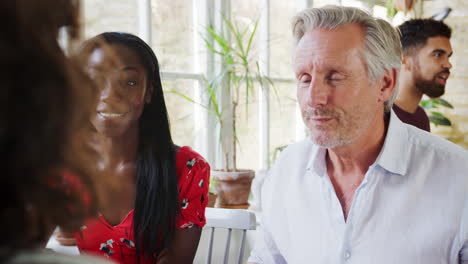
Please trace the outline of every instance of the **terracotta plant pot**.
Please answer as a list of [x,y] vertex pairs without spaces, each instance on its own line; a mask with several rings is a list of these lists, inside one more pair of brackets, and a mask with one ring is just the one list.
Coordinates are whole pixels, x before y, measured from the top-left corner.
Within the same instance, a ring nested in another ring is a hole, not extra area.
[[214,207],[216,202],[217,196],[216,194],[210,193],[209,192],[208,198],[208,202],[207,207]]
[[218,206],[241,205],[247,204],[250,192],[251,184],[255,174],[254,170],[239,170],[235,172],[229,172],[223,171],[215,170],[211,171],[211,175],[215,180],[215,187],[218,195],[217,204]]

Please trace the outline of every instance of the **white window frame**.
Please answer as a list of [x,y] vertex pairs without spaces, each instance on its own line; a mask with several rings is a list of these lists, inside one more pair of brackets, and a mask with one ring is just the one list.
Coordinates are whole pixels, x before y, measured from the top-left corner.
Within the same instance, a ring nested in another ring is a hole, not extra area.
[[[196,81],[195,90],[195,99],[203,104],[207,102],[206,93],[203,92],[205,76],[212,75],[217,66],[213,59],[208,52],[203,52],[204,45],[202,40],[197,32],[194,32],[193,47],[194,51],[193,64],[203,69],[199,72],[194,73],[169,71],[161,70],[162,80],[179,80],[183,79]],[[217,139],[216,126],[216,120],[203,108],[194,104],[195,121],[195,143],[194,148],[216,167],[220,167],[221,160],[220,153],[217,153],[219,140]],[[259,134],[259,160],[258,169],[264,170],[269,168],[270,152],[270,123],[269,119],[270,113],[269,86],[268,82],[264,82],[262,89],[259,89]],[[205,26],[210,22],[215,28],[219,28],[221,24],[220,14],[225,14],[230,15],[230,0],[192,0],[193,29],[196,31],[201,27]],[[295,80],[289,77],[270,76],[270,0],[260,0],[262,13],[259,23],[259,46],[261,47],[260,60],[261,72],[274,82],[282,82],[294,84]],[[151,46],[151,0],[138,0],[138,28],[139,36]],[[305,128],[303,124],[299,109],[297,108],[296,115],[296,139],[299,140],[305,137]],[[298,10],[313,6],[313,0],[296,0],[297,4]],[[224,94],[219,96],[225,97],[229,95]],[[206,53],[206,57],[199,56]]]

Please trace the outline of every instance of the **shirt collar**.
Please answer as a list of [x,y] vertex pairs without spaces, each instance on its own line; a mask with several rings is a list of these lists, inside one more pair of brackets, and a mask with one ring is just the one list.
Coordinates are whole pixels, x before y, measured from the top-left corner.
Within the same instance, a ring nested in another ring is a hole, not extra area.
[[[321,176],[325,175],[327,171],[326,166],[326,162],[325,158],[326,154],[326,148],[318,147],[317,145],[317,147],[313,149],[311,153],[311,157],[307,166],[307,170],[312,172],[317,175]],[[310,138],[308,138],[308,143],[310,143],[312,147],[314,144]]]
[[409,164],[410,154],[407,150],[409,145],[408,136],[406,126],[396,115],[393,110],[391,110],[389,123],[386,136],[384,143],[379,155],[374,163],[388,171],[401,176],[405,175]]
[[[393,110],[391,110],[389,123],[384,144],[374,164],[378,165],[388,171],[397,175],[405,175],[409,164],[409,151],[406,151],[408,144],[408,138],[407,131],[403,122],[399,120]],[[317,147],[312,151],[310,160],[307,166],[307,170],[311,170],[317,175],[322,176],[326,174],[326,163],[325,158],[326,152],[326,148]],[[313,144],[309,137],[308,143],[313,145]]]

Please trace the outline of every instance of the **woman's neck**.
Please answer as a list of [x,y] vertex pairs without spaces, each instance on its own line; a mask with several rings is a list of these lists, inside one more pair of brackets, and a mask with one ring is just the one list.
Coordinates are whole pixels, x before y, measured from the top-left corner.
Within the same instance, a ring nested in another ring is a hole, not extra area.
[[101,156],[100,167],[105,166],[103,167],[116,166],[123,164],[121,163],[135,162],[137,158],[138,142],[138,128],[134,128],[119,136],[107,136],[102,134],[96,133],[94,137],[93,144],[96,150]]

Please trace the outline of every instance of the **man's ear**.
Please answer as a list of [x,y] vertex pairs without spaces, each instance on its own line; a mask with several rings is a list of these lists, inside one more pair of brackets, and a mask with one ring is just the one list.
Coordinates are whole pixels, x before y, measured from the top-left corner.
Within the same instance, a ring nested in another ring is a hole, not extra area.
[[413,62],[413,57],[409,55],[403,55],[402,58],[401,66],[401,70],[411,71]]
[[151,87],[147,87],[149,88],[146,90],[144,99],[146,104],[152,103],[151,102],[152,96],[153,90],[154,92],[153,85],[149,86]]
[[389,100],[392,96],[396,88],[398,75],[397,69],[393,68],[392,69],[386,70],[382,78],[380,85],[379,89],[380,87],[379,101],[381,102],[385,102]]

